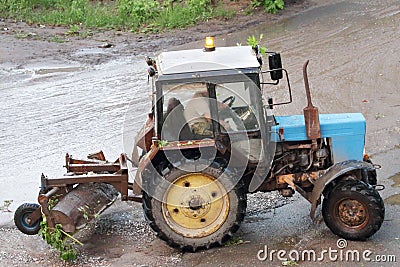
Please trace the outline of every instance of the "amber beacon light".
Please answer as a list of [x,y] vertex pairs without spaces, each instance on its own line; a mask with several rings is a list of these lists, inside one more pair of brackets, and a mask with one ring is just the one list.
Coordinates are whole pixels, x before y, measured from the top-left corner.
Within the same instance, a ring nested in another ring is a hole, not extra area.
[[215,48],[214,37],[206,37],[204,49],[204,51],[215,51]]

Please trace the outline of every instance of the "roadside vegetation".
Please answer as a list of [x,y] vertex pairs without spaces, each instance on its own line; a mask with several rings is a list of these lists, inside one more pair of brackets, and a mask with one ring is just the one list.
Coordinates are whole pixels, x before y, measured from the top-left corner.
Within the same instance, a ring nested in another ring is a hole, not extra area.
[[[239,2],[239,0],[161,0],[116,0],[118,1],[107,0],[0,0],[0,17],[5,18],[19,20],[32,24],[36,24],[74,27],[111,29],[122,30],[130,30],[134,32],[153,32],[177,28],[183,28],[194,25],[198,22],[205,21],[215,18],[220,18],[227,19],[231,18],[236,14],[235,10],[230,8],[230,3],[234,4]],[[271,13],[276,13],[279,9],[283,9],[284,4],[283,0],[250,0],[245,12],[250,15],[254,9],[258,7],[264,7],[265,11]]]

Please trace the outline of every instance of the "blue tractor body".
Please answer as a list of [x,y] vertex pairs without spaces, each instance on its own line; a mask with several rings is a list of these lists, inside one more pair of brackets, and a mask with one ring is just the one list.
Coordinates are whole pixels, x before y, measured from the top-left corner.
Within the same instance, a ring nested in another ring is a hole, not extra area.
[[[319,118],[321,129],[321,138],[327,138],[331,139],[331,152],[334,163],[337,163],[349,160],[357,160],[362,161],[364,152],[366,125],[366,121],[364,117],[361,113],[342,113],[338,114],[320,114]],[[307,140],[305,123],[303,115],[293,115],[291,116],[276,116],[277,125],[272,127],[272,140],[276,142],[291,141],[302,141]],[[283,128],[283,135],[284,141],[280,136],[278,131]]]

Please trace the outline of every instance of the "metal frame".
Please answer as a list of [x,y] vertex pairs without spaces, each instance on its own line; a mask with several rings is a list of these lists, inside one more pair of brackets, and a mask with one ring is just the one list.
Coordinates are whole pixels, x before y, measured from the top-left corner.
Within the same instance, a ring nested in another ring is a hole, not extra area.
[[67,175],[61,178],[49,178],[42,174],[41,179],[41,188],[38,200],[40,207],[32,213],[30,215],[26,220],[32,224],[38,221],[41,217],[42,213],[46,216],[47,221],[50,228],[54,228],[55,224],[49,209],[49,201],[52,196],[59,195],[58,197],[61,198],[70,191],[72,190],[75,185],[86,183],[108,183],[115,187],[121,194],[121,201],[130,201],[141,202],[142,200],[140,196],[129,196],[128,191],[133,189],[133,184],[128,182],[128,177],[127,158],[126,154],[121,154],[115,162],[111,163],[105,160],[102,150],[100,152],[89,155],[89,158],[84,160],[73,159],[68,153],[65,158],[66,162],[65,166],[67,170]]
[[[289,95],[289,101],[285,102],[277,103],[270,103],[267,105],[271,108],[274,106],[283,105],[292,103],[293,100],[292,95],[291,84],[290,86],[289,76],[287,70],[283,68],[278,68],[280,69],[274,69],[260,72],[262,73],[260,74],[269,73],[275,71],[279,71],[281,70],[285,72],[286,79],[288,87]],[[261,82],[260,80],[260,85],[268,84],[271,85],[275,85],[279,84],[279,80],[278,79],[275,83],[265,82]],[[262,87],[261,90],[263,89]]]

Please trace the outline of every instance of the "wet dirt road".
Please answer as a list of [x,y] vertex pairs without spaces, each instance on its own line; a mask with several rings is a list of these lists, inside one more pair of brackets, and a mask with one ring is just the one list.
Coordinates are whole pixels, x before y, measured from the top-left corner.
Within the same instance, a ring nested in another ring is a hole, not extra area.
[[[400,172],[400,75],[400,38],[400,1],[388,0],[384,1],[319,1],[318,5],[295,16],[272,25],[260,25],[247,31],[219,37],[217,45],[233,45],[246,42],[248,36],[263,33],[265,42],[269,49],[281,52],[284,65],[289,71],[293,89],[294,103],[275,110],[277,114],[300,114],[306,104],[300,68],[306,59],[310,59],[309,75],[314,105],[319,107],[321,113],[362,112],[367,120],[366,150],[382,168],[378,173],[378,182],[387,186],[381,193],[386,203],[386,218],[381,230],[366,242],[348,242],[347,248],[362,251],[369,249],[376,255],[395,255],[400,262],[400,246],[399,185],[389,178]],[[141,57],[119,57],[103,64],[85,65],[80,59],[87,57],[103,57],[103,49],[79,50],[67,58],[44,58],[42,62],[28,62],[23,65],[3,64],[0,70],[0,112],[0,200],[14,200],[9,209],[13,210],[24,201],[35,201],[41,172],[53,176],[62,174],[63,156],[68,151],[77,157],[102,148],[109,159],[115,159],[124,147],[129,151],[129,144],[123,144],[123,126],[126,115],[134,125],[141,125],[149,108],[147,78]],[[256,205],[257,212],[251,212],[246,218],[237,235],[245,244],[218,248],[193,254],[176,252],[154,237],[144,223],[139,205],[120,203],[101,217],[94,230],[87,233],[86,244],[81,250],[89,265],[155,265],[210,266],[243,265],[280,266],[282,261],[276,259],[260,261],[256,254],[267,245],[272,250],[337,249],[337,238],[322,224],[313,224],[308,216],[309,205],[297,196],[296,203],[271,210]],[[15,249],[28,256],[20,265],[35,264],[39,266],[59,265],[49,260],[55,252],[44,255],[47,248],[38,238],[27,237],[15,231],[11,222],[12,214],[3,211],[0,215],[0,226],[4,224],[0,239],[2,244],[17,243]],[[325,257],[321,262],[297,262],[302,266],[325,264],[343,266],[396,266],[392,261],[384,263],[332,261]],[[20,254],[7,249],[8,245],[0,245],[0,266],[13,265]],[[273,96],[277,102],[285,97],[285,88],[267,89],[264,94]],[[200,42],[189,46],[203,46]]]

